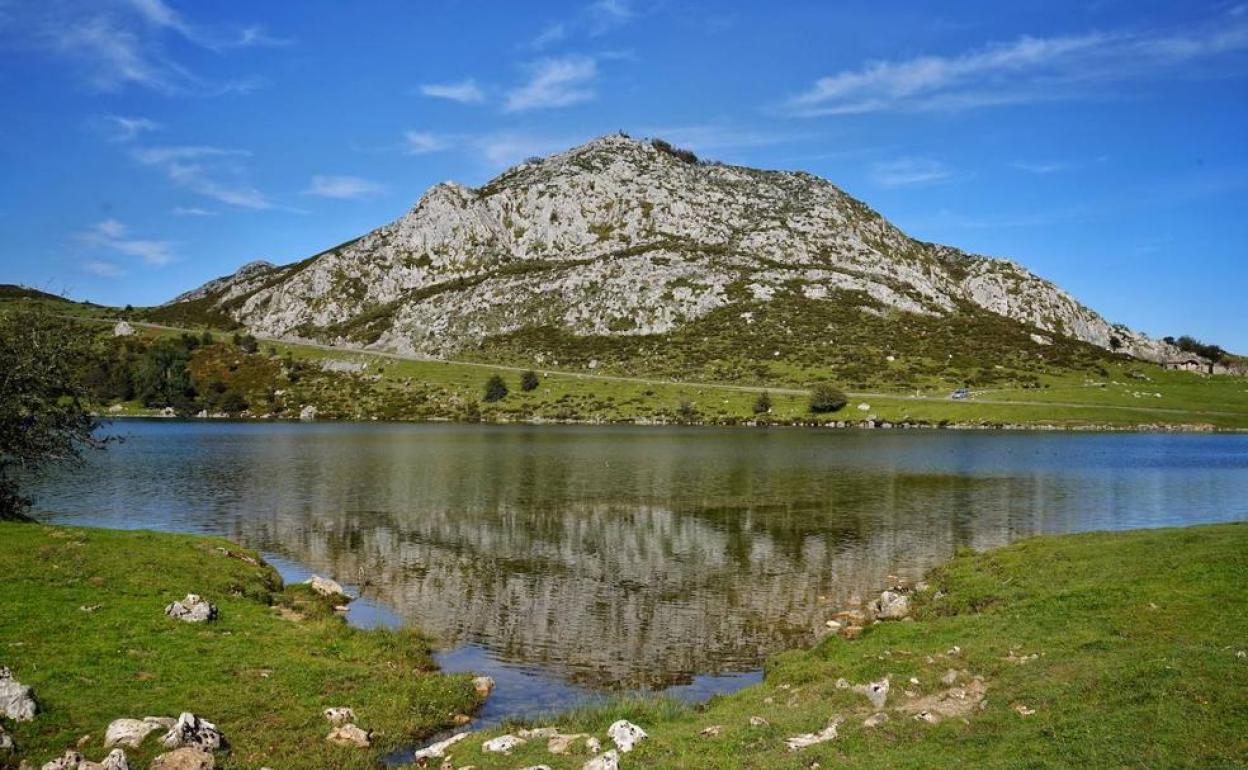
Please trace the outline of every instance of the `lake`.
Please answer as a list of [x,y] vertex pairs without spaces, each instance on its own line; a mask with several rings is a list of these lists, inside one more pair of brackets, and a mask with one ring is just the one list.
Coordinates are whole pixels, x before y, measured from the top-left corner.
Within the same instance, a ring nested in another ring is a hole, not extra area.
[[485,670],[501,680],[495,712],[555,704],[607,689],[663,689],[694,698],[753,681],[765,655],[812,642],[832,612],[855,594],[867,597],[891,574],[916,579],[962,546],[987,549],[1032,534],[1193,524],[1248,519],[1248,435],[1051,433],[415,424],[267,424],[232,422],[122,421],[108,429],[126,441],[89,456],[84,468],[53,471],[32,486],[40,519],[62,523],[214,534],[263,551],[291,579],[314,572],[333,577],[363,594],[352,610],[357,623],[413,623],[439,641],[445,668]]

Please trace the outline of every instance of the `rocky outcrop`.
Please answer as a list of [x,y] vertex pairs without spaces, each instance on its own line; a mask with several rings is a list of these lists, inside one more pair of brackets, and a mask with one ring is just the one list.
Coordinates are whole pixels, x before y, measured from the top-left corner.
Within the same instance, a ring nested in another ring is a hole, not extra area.
[[625,720],[619,720],[611,725],[607,730],[607,734],[621,753],[628,753],[639,743],[649,737],[641,727]]
[[200,623],[215,620],[219,614],[216,607],[196,594],[188,594],[182,600],[173,602],[165,608],[165,614],[172,618],[190,623]]
[[1167,345],[1111,324],[1058,287],[1015,264],[912,239],[831,183],[808,174],[688,162],[650,143],[609,135],[551,157],[514,167],[477,190],[449,182],[434,186],[401,218],[350,242],[284,268],[256,262],[179,297],[177,301],[204,301],[261,334],[349,341],[406,353],[449,355],[489,337],[543,325],[579,335],[664,334],[720,308],[743,301],[766,302],[787,293],[826,303],[865,296],[874,311],[939,316],[956,313],[963,304],[982,308],[1032,328],[1155,360],[1166,353]]
[[154,758],[150,766],[150,770],[215,770],[215,757],[210,753],[195,747],[185,747],[161,754]]
[[225,743],[224,737],[214,724],[202,719],[191,713],[185,711],[179,717],[175,724],[162,739],[162,745],[169,749],[176,749],[186,747],[190,747],[209,752],[215,751],[223,747]]
[[38,709],[33,693],[32,688],[22,684],[15,679],[10,669],[6,667],[0,667],[0,716],[15,721],[31,721],[35,716]]
[[122,718],[113,721],[107,726],[104,745],[106,749],[118,746],[129,748],[138,748],[151,733],[162,729],[168,730],[173,727],[174,720],[167,720],[170,724],[164,724],[164,720],[150,717],[143,719]]
[[321,596],[332,597],[347,597],[346,592],[340,584],[331,579],[322,577],[318,575],[312,575],[306,582],[314,592]]
[[366,748],[372,745],[372,733],[363,729],[352,723],[347,723],[333,729],[326,737],[327,741],[336,745],[360,748]]

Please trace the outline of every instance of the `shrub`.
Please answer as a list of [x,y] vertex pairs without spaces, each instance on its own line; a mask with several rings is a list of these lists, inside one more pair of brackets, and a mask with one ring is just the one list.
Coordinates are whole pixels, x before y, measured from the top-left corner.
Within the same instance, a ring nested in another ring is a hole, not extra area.
[[765,414],[770,412],[772,407],[772,401],[768,392],[764,391],[756,399],[753,406],[753,412],[756,414]]
[[538,376],[534,371],[528,370],[523,373],[520,380],[521,388],[523,391],[527,392],[535,390],[540,385]]
[[486,402],[495,402],[499,401],[507,396],[509,391],[502,377],[496,374],[490,377],[487,381],[485,387],[483,400]]
[[689,150],[676,147],[664,140],[656,138],[651,140],[651,144],[655,149],[672,156],[688,164],[698,164],[698,158],[695,153]]
[[227,390],[221,398],[220,405],[221,410],[227,413],[234,414],[242,412],[248,409],[249,405],[245,397],[237,391],[233,390]]
[[697,411],[693,403],[687,399],[681,399],[678,404],[677,411],[678,415],[683,419],[689,420],[695,418],[697,414]]
[[821,383],[812,388],[809,403],[810,411],[816,413],[826,413],[835,412],[846,406],[848,399],[846,394],[829,384]]

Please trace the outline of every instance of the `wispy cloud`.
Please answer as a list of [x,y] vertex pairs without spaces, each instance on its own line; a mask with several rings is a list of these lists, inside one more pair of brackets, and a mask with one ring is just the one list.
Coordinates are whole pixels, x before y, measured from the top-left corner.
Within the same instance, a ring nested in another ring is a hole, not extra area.
[[953,171],[939,161],[923,158],[911,158],[907,157],[878,163],[870,169],[870,178],[878,185],[885,187],[900,187],[924,185],[946,181],[953,176]]
[[83,269],[90,273],[99,277],[110,278],[118,278],[125,275],[125,271],[114,263],[103,260],[89,260],[82,265]]
[[171,42],[221,52],[231,48],[286,44],[290,42],[269,34],[260,26],[234,27],[196,25],[163,0],[116,0],[106,3],[77,0],[42,0],[36,3],[4,4],[7,44],[42,51],[74,64],[90,89],[112,93],[133,86],[168,94],[215,95],[234,91],[199,76],[171,55]]
[[132,117],[113,115],[104,116],[104,121],[109,128],[111,140],[124,142],[132,140],[141,134],[147,132],[159,130],[161,125],[145,117]]
[[420,86],[420,93],[429,97],[445,99],[465,104],[484,102],[485,94],[472,78],[457,82],[442,84],[425,84]]
[[452,138],[425,131],[408,130],[404,134],[403,152],[414,155],[440,151],[450,148],[454,142]]
[[598,74],[596,61],[592,57],[572,55],[564,57],[543,59],[528,65],[529,79],[525,84],[510,91],[507,96],[504,108],[508,113],[537,109],[563,107],[591,100],[596,97],[592,85]]
[[384,186],[379,183],[358,177],[349,176],[315,175],[303,193],[307,195],[336,199],[355,199],[375,195],[384,191]]
[[[106,249],[120,254],[139,258],[146,263],[153,266],[164,266],[174,260],[173,242],[128,238],[128,227],[116,219],[110,218],[97,223],[87,230],[79,234],[78,239],[85,245]],[[98,260],[96,275],[108,275],[106,266],[112,264]]]
[[1231,19],[1204,27],[1171,33],[1104,32],[1052,37],[1023,37],[1011,42],[999,42],[952,56],[923,56],[905,60],[875,61],[816,80],[808,89],[788,99],[782,111],[795,116],[845,115],[887,111],[958,110],[997,105],[1084,97],[1097,86],[1143,78],[1182,64],[1248,48],[1248,23]]
[[1012,168],[1029,173],[1039,175],[1046,175],[1066,170],[1070,168],[1071,164],[1067,162],[1057,161],[1014,161],[1009,164]]
[[193,145],[137,148],[132,155],[140,164],[161,170],[174,184],[199,194],[233,206],[261,210],[276,208],[273,201],[246,181],[246,169],[240,161],[251,154],[245,151]]
[[557,22],[548,25],[535,37],[531,40],[529,45],[536,50],[541,50],[565,39],[568,34],[568,25],[562,22]]
[[534,50],[543,50],[574,36],[591,37],[599,37],[633,20],[636,15],[629,0],[596,0],[584,6],[576,13],[565,19],[547,24],[527,45]]
[[172,208],[171,212],[173,215],[183,217],[208,217],[217,215],[216,211],[206,209],[198,207],[187,207],[180,206]]

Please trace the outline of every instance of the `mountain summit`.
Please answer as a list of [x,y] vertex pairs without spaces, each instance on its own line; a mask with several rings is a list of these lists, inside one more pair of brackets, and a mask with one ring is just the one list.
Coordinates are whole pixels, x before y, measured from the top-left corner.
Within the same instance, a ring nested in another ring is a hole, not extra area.
[[[940,348],[914,342],[991,336],[1032,357],[1043,358],[1047,347],[1072,342],[1151,360],[1168,358],[1170,346],[1109,322],[1050,282],[1032,274],[1019,265],[913,239],[826,180],[805,173],[770,171],[705,162],[660,140],[644,141],[613,134],[546,158],[528,160],[476,189],[449,182],[435,185],[402,217],[354,240],[296,263],[280,267],[256,261],[175,300],[231,319],[261,334],[304,338],[428,356],[484,355],[483,350],[537,361],[575,358],[578,345],[598,352],[606,360],[650,355],[664,339],[697,336],[711,341],[701,364],[725,355],[758,361],[797,357],[803,366],[837,361],[841,345],[862,344],[864,324],[878,353],[904,349],[930,356]],[[826,348],[796,345],[796,337],[823,336]]]

